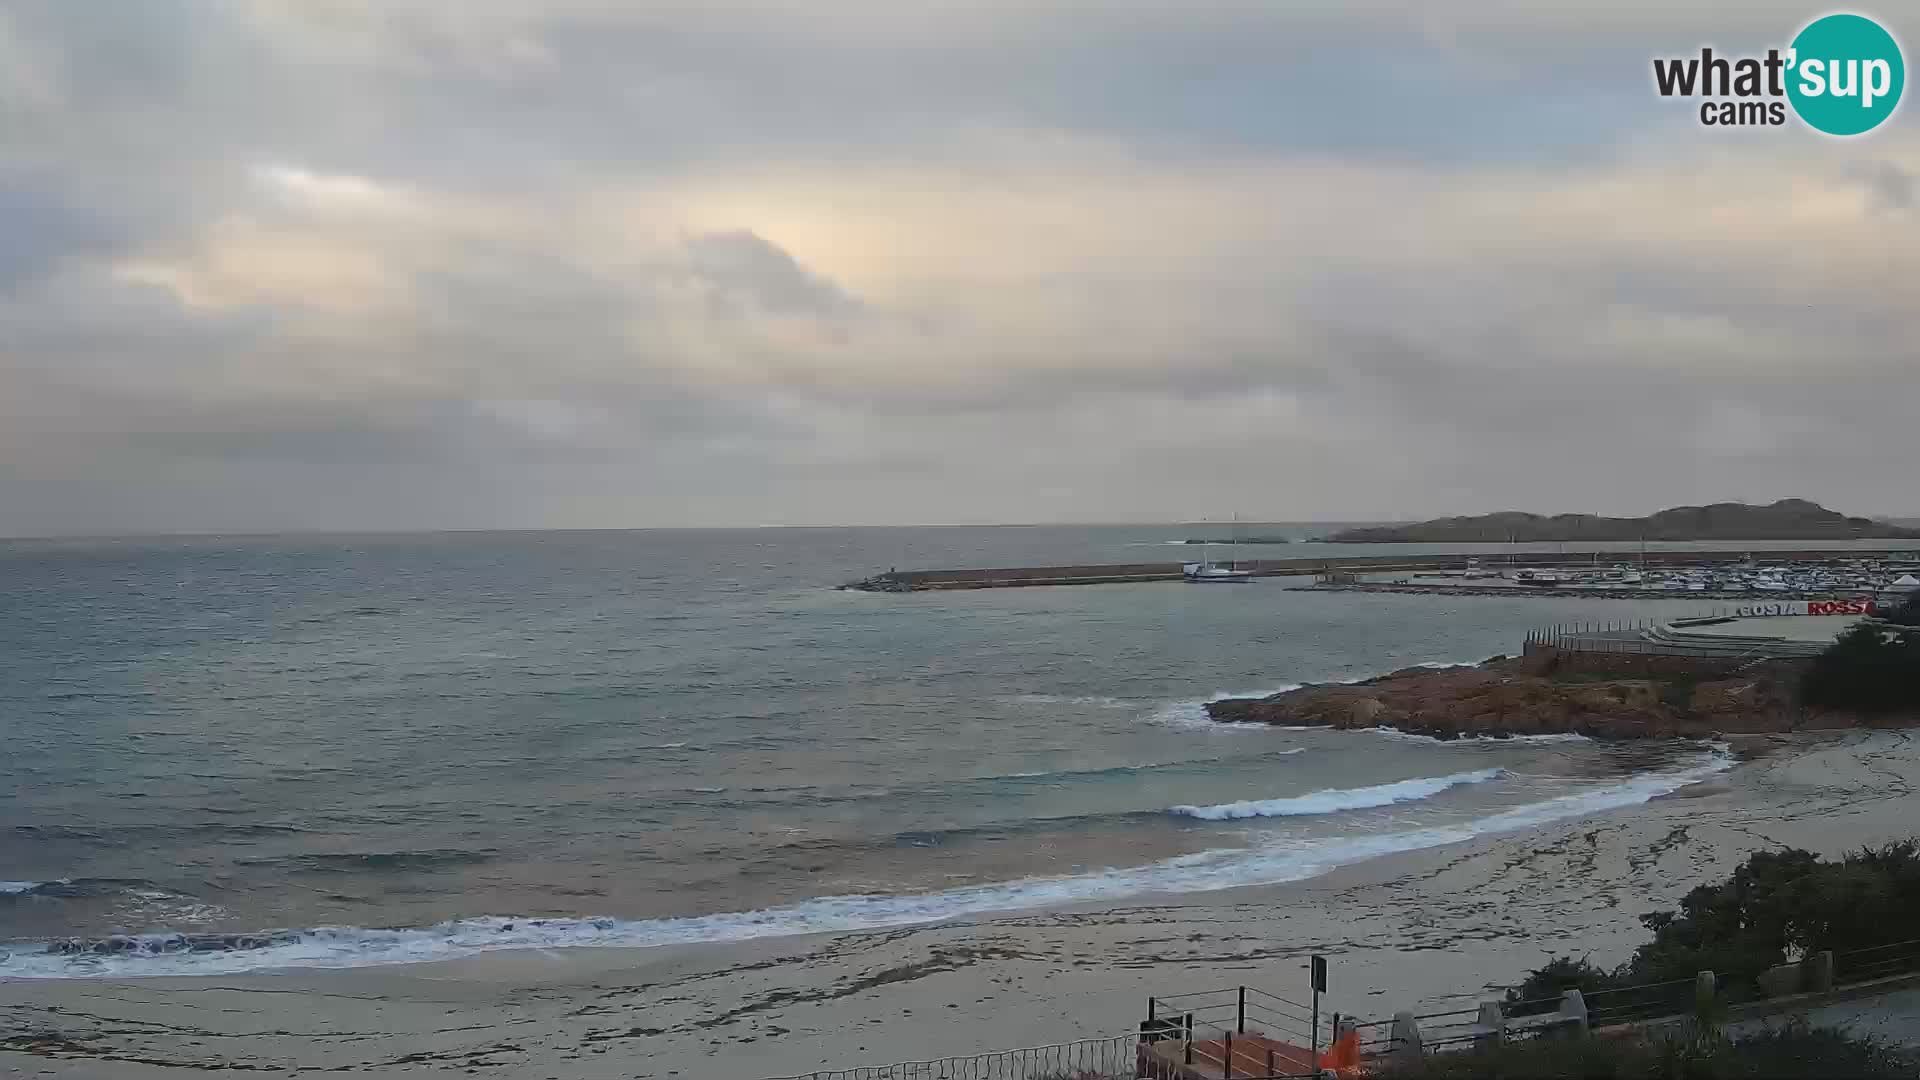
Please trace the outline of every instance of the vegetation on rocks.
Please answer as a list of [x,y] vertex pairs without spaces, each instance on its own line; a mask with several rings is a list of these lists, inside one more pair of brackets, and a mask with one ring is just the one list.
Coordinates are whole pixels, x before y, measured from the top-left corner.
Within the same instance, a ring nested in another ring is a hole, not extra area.
[[[1920,908],[1920,841],[1910,840],[1873,849],[1864,849],[1833,862],[1801,849],[1755,852],[1725,883],[1696,887],[1682,899],[1679,910],[1654,913],[1641,918],[1654,937],[1621,966],[1609,972],[1582,959],[1558,957],[1536,970],[1507,996],[1510,1003],[1542,1002],[1576,988],[1587,998],[1616,988],[1685,981],[1703,970],[1714,971],[1730,996],[1750,996],[1760,974],[1768,969],[1827,949],[1839,954],[1907,941],[1915,936],[1910,915]],[[1551,1004],[1532,1008],[1532,1012],[1551,1010]],[[1838,975],[1847,978],[1844,962]]]
[[[1873,716],[1920,713],[1920,632],[1899,630],[1864,622],[1842,635],[1833,646],[1814,659],[1803,676],[1800,686],[1801,701],[1808,706],[1850,711]],[[1920,625],[1912,601],[1894,614],[1904,619],[1917,619],[1909,625]]]
[[1904,603],[1885,615],[1885,621],[1904,626],[1920,626],[1920,590],[1909,595]]

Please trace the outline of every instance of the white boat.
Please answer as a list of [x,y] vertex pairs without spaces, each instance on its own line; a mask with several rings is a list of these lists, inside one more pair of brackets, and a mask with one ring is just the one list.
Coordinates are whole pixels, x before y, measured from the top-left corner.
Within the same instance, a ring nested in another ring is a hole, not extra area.
[[[1232,559],[1225,566],[1211,561],[1210,544],[1203,548],[1202,561],[1182,564],[1182,572],[1186,581],[1200,583],[1249,582],[1255,580],[1255,571],[1248,569],[1240,569]],[[1235,521],[1235,531],[1231,539],[1231,547],[1237,549],[1237,515]]]
[[1254,580],[1255,571],[1220,565],[1210,562],[1183,563],[1183,574],[1186,580],[1193,582],[1234,582]]

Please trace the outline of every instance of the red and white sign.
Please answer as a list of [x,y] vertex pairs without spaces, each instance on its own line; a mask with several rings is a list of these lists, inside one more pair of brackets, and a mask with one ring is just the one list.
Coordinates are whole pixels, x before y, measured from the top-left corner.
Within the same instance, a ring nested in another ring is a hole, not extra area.
[[1874,613],[1876,606],[1872,599],[1860,598],[1843,600],[1823,601],[1807,601],[1808,615],[1866,615]]
[[1840,600],[1786,601],[1742,606],[1733,611],[1734,617],[1752,617],[1798,615],[1820,616],[1837,615],[1870,615],[1876,611],[1875,601],[1869,598],[1853,598]]

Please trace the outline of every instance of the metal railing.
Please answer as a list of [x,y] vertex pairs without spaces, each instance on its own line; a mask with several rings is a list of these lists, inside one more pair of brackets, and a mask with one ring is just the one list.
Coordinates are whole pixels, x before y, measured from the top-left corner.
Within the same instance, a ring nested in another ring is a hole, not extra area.
[[1600,1027],[1651,1021],[1693,1012],[1697,1005],[1701,976],[1581,992],[1571,986],[1558,996],[1521,1000],[1491,1000],[1472,1007],[1419,1013],[1402,1013],[1390,1019],[1370,1020],[1350,1025],[1361,1034],[1362,1057],[1376,1059],[1417,1051],[1424,1055],[1464,1050],[1496,1043],[1525,1040],[1572,1028],[1584,1032]]
[[1840,986],[1906,974],[1920,973],[1920,939],[1834,953],[1834,980]]
[[1487,1002],[1476,1008],[1447,1010],[1357,1022],[1349,1026],[1360,1032],[1363,1057],[1376,1059],[1416,1048],[1425,1055],[1490,1043],[1532,1038],[1573,1026],[1582,1031],[1666,1023],[1704,1016],[1728,1005],[1766,1009],[1765,999],[1858,986],[1881,980],[1920,975],[1920,943],[1919,939],[1840,951],[1822,951],[1776,967],[1755,978],[1735,978],[1704,971],[1690,977],[1582,990],[1570,985],[1560,996]]
[[[1483,1042],[1487,1037],[1487,1032],[1480,1022],[1481,1008],[1477,1007],[1413,1015],[1412,1020],[1421,1025],[1420,1032],[1422,1049],[1428,1052],[1443,1052],[1456,1047]],[[1390,1036],[1390,1041],[1399,1044]]]
[[1246,985],[1148,998],[1148,1020],[1142,1024],[1143,1066],[1148,1062],[1230,1080],[1289,1080],[1319,1076],[1316,1007]]
[[[1629,1024],[1690,1014],[1697,1010],[1699,982],[1695,977],[1596,990],[1584,994],[1591,1024],[1598,1026]],[[1716,992],[1725,987],[1725,979],[1717,979]]]
[[1164,1018],[1170,1013],[1219,1030],[1260,1033],[1285,1037],[1301,1046],[1312,1048],[1318,1019],[1313,1016],[1313,1006],[1292,1001],[1254,987],[1240,986],[1185,994],[1149,998],[1149,1023]]
[[1141,1074],[1142,1058],[1139,1035],[1131,1034],[977,1054],[840,1069],[826,1069],[776,1077],[768,1080],[1123,1080],[1131,1080]]

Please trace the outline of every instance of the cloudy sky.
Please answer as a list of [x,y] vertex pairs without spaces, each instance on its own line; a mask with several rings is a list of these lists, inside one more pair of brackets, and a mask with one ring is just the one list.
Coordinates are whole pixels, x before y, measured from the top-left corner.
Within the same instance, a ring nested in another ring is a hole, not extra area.
[[[1687,104],[1654,96],[1650,57],[1782,45],[1817,9],[1791,2],[1374,0],[8,0],[0,5],[0,535],[166,531],[1036,521],[1385,518],[1513,508],[1637,513],[1680,502],[1807,496],[1855,513],[1919,514],[1913,418],[1920,409],[1920,117],[1911,102],[1876,134],[1840,142],[1800,127],[1706,130]],[[1905,4],[1875,13],[1913,48],[1920,29]]]

